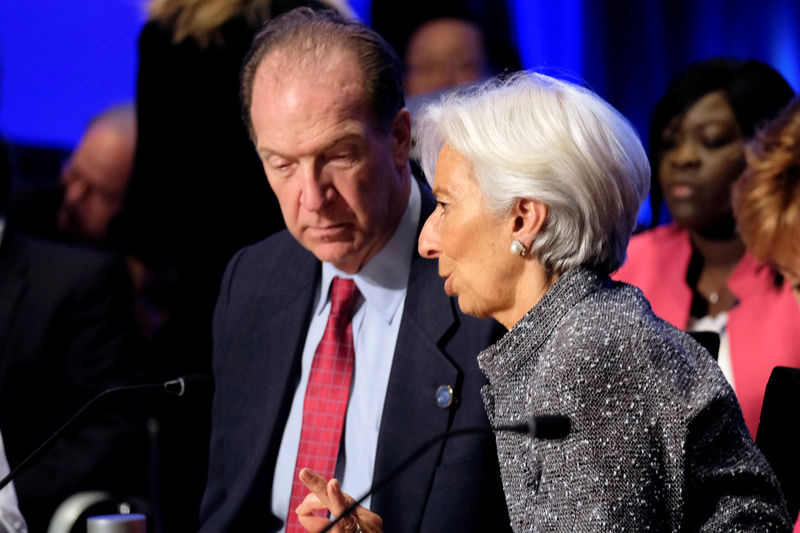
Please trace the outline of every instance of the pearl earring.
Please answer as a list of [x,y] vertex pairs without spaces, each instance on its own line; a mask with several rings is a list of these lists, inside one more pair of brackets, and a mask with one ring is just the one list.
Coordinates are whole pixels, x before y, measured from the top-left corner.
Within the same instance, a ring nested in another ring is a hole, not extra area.
[[517,240],[513,240],[513,241],[510,247],[510,252],[515,255],[520,255],[518,256],[523,257],[527,255],[529,251],[521,241]]

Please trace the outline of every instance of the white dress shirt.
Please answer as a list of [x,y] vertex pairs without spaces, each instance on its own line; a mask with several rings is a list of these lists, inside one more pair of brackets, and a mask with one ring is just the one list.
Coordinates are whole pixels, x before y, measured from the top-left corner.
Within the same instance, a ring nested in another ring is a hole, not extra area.
[[[271,496],[271,509],[276,516],[283,519],[287,516],[302,424],[304,398],[314,354],[325,330],[330,310],[330,287],[334,277],[353,278],[361,294],[352,322],[354,341],[355,363],[343,435],[344,447],[340,449],[336,473],[343,490],[357,498],[371,487],[378,438],[384,402],[405,300],[410,268],[410,260],[416,247],[416,235],[421,209],[421,194],[417,182],[412,177],[408,205],[393,236],[375,256],[355,275],[343,273],[327,263],[323,263],[321,279],[303,351],[300,382],[295,392],[289,416],[283,434],[274,473]],[[369,498],[362,505],[369,507]]]
[[[18,506],[18,502],[13,483],[13,480],[0,491],[0,532],[5,533],[27,533],[27,527]],[[0,437],[0,479],[4,478],[10,471],[4,450],[4,446],[1,434]],[[2,237],[2,219],[0,219],[0,240]]]
[[720,339],[720,343],[717,355],[717,361],[724,375],[732,388],[736,391],[732,367],[730,348],[730,338],[726,328],[728,317],[728,312],[721,312],[713,316],[706,316],[699,318],[690,318],[687,327],[687,331],[709,331],[717,333]]

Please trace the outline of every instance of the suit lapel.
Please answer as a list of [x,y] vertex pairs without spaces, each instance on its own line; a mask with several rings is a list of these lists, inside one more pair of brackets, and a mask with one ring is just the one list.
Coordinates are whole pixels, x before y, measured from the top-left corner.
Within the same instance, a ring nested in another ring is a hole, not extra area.
[[273,278],[271,272],[257,272],[261,280],[280,279],[287,281],[279,286],[262,281],[251,300],[256,303],[251,316],[257,317],[252,325],[238,330],[255,332],[240,348],[248,356],[237,372],[242,383],[237,392],[243,395],[237,402],[243,413],[241,423],[234,423],[241,442],[236,444],[237,449],[248,452],[238,473],[245,478],[234,485],[242,491],[242,501],[249,495],[259,495],[253,505],[260,506],[262,513],[268,510],[273,472],[283,430],[300,373],[300,363],[314,295],[320,273],[319,262],[294,243],[290,243],[287,250],[271,249],[269,253],[276,253],[282,258],[278,266],[282,275]]
[[300,376],[300,365],[314,297],[314,291],[319,280],[320,271],[318,261],[309,261],[292,270],[300,279],[288,282],[286,286],[303,287],[300,291],[295,291],[290,295],[285,293],[274,299],[264,302],[270,307],[271,319],[265,318],[259,331],[260,337],[257,342],[260,353],[257,358],[258,364],[255,374],[267,378],[260,392],[268,399],[266,403],[257,400],[253,405],[266,406],[261,415],[268,421],[274,421],[275,426],[270,431],[271,436],[270,449],[277,450],[296,386]]
[[[416,252],[412,263],[408,288],[401,326],[399,331],[381,424],[373,481],[381,480],[424,443],[447,431],[452,418],[451,408],[443,409],[438,407],[435,400],[436,389],[441,385],[449,385],[458,392],[461,372],[438,347],[439,343],[457,323],[452,301],[444,294],[436,261],[422,259]],[[387,524],[409,524],[409,530],[418,529],[443,443],[439,442],[389,485],[373,496],[371,507],[379,513]],[[433,208],[433,200],[423,185],[423,205],[419,230]]]

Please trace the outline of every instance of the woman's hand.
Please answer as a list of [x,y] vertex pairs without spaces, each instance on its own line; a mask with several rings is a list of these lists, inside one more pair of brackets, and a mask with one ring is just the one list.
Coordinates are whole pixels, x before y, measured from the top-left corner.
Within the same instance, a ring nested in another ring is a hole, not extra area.
[[[324,510],[330,511],[333,516],[337,517],[347,509],[355,500],[343,492],[336,479],[327,480],[308,468],[303,468],[299,474],[299,478],[311,492],[297,508],[296,512],[300,523],[307,531],[314,533],[321,531],[331,523],[327,517],[316,516],[313,511]],[[382,519],[376,514],[359,505],[352,514],[344,518],[331,529],[333,533],[383,533],[382,526]]]

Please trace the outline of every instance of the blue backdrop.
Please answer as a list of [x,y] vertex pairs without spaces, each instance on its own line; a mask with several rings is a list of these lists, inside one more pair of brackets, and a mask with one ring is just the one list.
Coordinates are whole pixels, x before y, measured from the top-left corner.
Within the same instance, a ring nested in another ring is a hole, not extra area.
[[[669,79],[691,60],[718,55],[759,58],[779,69],[796,89],[800,86],[800,1],[785,0],[508,0],[511,37],[518,45],[523,65],[580,78],[622,111],[645,137],[649,113]],[[111,104],[133,98],[135,90],[136,38],[144,17],[143,0],[0,0],[0,133],[13,142],[67,148],[72,148],[90,117]],[[370,17],[370,0],[352,0],[352,4],[367,21]],[[500,2],[489,4],[496,10]]]
[[78,139],[89,118],[110,105],[131,99],[135,92],[136,38],[144,18],[142,3],[138,0],[0,0],[0,134],[13,142],[70,148]]

